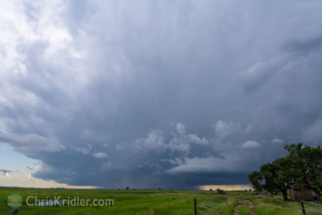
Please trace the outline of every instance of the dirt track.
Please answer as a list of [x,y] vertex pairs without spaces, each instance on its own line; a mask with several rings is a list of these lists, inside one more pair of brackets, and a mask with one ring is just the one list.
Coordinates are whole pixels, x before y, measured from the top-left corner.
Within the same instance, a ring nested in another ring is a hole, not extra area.
[[254,205],[251,201],[247,200],[240,200],[238,201],[238,205],[235,209],[235,213],[234,211],[233,215],[239,215],[239,211],[242,206],[244,203],[248,203],[248,207],[251,211],[252,215],[255,215],[254,210]]

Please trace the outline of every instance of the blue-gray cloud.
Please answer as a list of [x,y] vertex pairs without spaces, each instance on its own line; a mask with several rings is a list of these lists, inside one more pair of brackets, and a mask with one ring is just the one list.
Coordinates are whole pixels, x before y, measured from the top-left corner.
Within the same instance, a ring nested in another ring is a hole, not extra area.
[[2,169],[0,169],[0,172],[7,173],[11,172],[13,171]]
[[210,184],[247,184],[247,175],[262,164],[284,155],[282,143],[302,142],[312,145],[321,145],[322,112],[321,82],[322,32],[319,21],[322,3],[318,1],[272,2],[212,2],[174,1],[170,2],[128,1],[99,1],[92,3],[85,1],[67,1],[51,3],[39,1],[4,7],[10,15],[1,18],[0,26],[4,34],[0,36],[1,57],[0,80],[0,140],[11,145],[15,151],[41,161],[42,169],[35,172],[32,176],[72,185],[89,185],[113,188],[129,186],[140,188],[191,188],[197,185]]

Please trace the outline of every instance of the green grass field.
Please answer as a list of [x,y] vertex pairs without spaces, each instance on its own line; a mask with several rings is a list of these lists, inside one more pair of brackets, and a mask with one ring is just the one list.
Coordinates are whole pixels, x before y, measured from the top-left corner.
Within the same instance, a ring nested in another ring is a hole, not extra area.
[[[0,214],[11,214],[11,209],[7,204],[7,198],[10,194],[15,193],[21,195],[23,199],[23,203],[19,210],[19,214],[37,214],[41,215],[48,214],[83,214],[87,215],[100,214],[131,215],[167,215],[193,215],[193,199],[196,198],[220,204],[222,215],[232,215],[239,199],[251,200],[255,205],[255,211],[257,215],[275,215],[279,214],[286,215],[298,215],[302,214],[299,202],[284,202],[280,196],[268,196],[260,197],[249,196],[247,192],[229,192],[225,195],[220,195],[213,191],[174,191],[164,190],[160,191],[154,190],[82,190],[58,189],[36,189],[14,188],[0,188]],[[42,207],[36,206],[26,206],[26,198],[29,196],[37,196],[38,199],[54,199],[54,196],[61,196],[61,199],[71,199],[78,195],[80,199],[89,199],[92,204],[94,199],[114,199],[114,206],[83,206],[85,207],[77,206],[46,206]],[[244,204],[240,212],[241,215],[246,215],[251,213]]]

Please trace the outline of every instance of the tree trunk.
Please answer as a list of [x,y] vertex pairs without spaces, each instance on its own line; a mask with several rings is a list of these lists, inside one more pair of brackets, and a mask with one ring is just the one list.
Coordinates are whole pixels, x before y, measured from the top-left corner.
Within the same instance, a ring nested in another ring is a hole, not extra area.
[[310,189],[314,191],[317,195],[322,196],[320,191],[317,189],[313,187],[309,187]]
[[322,189],[322,186],[319,186],[320,190],[316,189],[314,191],[318,194],[319,194],[320,197],[322,197],[322,191],[321,193]]
[[[308,187],[309,188],[314,191],[320,196],[322,196],[320,190],[313,186],[309,178],[308,177],[305,181],[305,182]],[[320,188],[320,186],[318,186],[319,188]],[[305,176],[307,177],[306,174]],[[321,185],[321,189],[322,187]]]
[[287,190],[282,190],[283,198],[284,201],[289,201],[288,197],[287,196]]

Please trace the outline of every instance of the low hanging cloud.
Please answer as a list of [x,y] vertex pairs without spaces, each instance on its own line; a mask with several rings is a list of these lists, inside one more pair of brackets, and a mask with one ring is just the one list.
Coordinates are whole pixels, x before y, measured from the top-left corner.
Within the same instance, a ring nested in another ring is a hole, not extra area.
[[104,163],[103,163],[101,167],[100,167],[102,171],[118,170],[125,170],[127,169],[126,166],[125,166],[121,164],[116,164],[109,161]]
[[302,142],[314,146],[321,145],[322,67],[322,30],[319,23],[322,6],[320,1],[294,1],[290,2],[272,1],[265,3],[226,1],[187,1],[159,2],[142,0],[117,3],[109,1],[81,2],[67,1],[35,1],[18,4],[7,1],[0,9],[0,56],[0,141],[9,144],[11,150],[37,160],[42,166],[31,174],[35,178],[80,186],[85,185],[118,188],[126,187],[188,189],[207,184],[246,184],[248,174],[262,165],[284,155],[283,144]]
[[108,157],[106,153],[102,152],[95,152],[97,153],[93,153],[93,156],[97,158],[104,158]]
[[275,143],[283,144],[285,142],[283,140],[276,138],[275,138],[270,142]]
[[0,169],[0,176],[9,176],[9,173],[13,171],[8,170]]
[[177,151],[181,153],[189,154],[190,152],[191,144],[204,145],[210,145],[209,141],[205,137],[201,138],[194,134],[185,134],[186,130],[184,125],[179,122],[176,126],[177,134],[173,133],[167,136],[163,131],[154,129],[147,133],[146,137],[137,139],[129,143],[121,145],[117,145],[116,147],[119,151],[126,147],[132,148],[134,152],[147,152],[147,150],[151,150],[158,153],[162,153],[168,150],[173,151],[171,152]]
[[130,147],[135,151],[133,152],[143,151],[151,149],[160,152],[162,152],[166,150],[167,146],[165,142],[165,138],[162,131],[160,130],[151,130],[146,136],[145,138],[142,138],[134,140],[133,143],[130,144]]
[[242,147],[247,148],[255,147],[259,147],[260,145],[258,142],[254,141],[248,141],[244,143],[243,142]]
[[232,135],[233,134],[239,133],[242,132],[242,129],[240,125],[238,124],[233,123],[232,121],[226,122],[220,120],[215,124],[213,126],[215,130],[217,138],[223,139]]
[[180,134],[185,134],[186,133],[186,129],[184,124],[178,123],[176,127],[177,132]]
[[171,174],[184,174],[205,173],[211,173],[218,172],[222,173],[226,172],[243,172],[248,169],[246,168],[245,170],[245,166],[240,166],[237,170],[236,166],[238,163],[238,158],[233,159],[228,161],[224,159],[216,157],[210,156],[211,157],[195,158],[184,158],[183,161],[178,162],[178,159],[177,161],[171,163],[177,164],[177,166],[166,171],[166,173]]
[[46,138],[36,134],[28,134],[21,136],[6,132],[1,132],[0,130],[0,141],[2,141],[8,143],[12,146],[13,146],[16,151],[28,153],[32,153],[35,151],[41,151],[54,152],[62,150],[66,148],[65,146],[54,140],[50,138]]
[[13,171],[8,170],[0,169],[0,172],[4,173],[8,173]]

